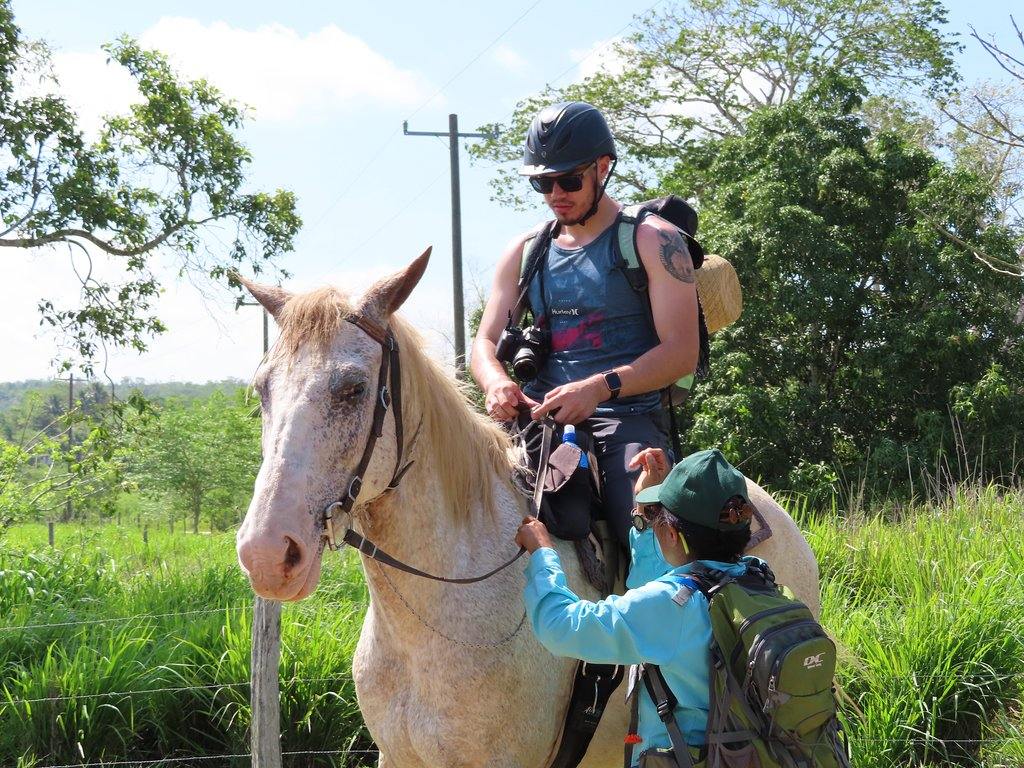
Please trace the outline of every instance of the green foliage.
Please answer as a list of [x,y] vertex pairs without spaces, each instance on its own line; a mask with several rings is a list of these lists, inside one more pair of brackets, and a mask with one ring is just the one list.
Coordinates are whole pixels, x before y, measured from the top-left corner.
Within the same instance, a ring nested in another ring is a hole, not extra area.
[[[24,43],[14,22],[9,0],[1,0],[0,5],[0,140],[8,166],[0,176],[0,216],[6,227],[0,234],[0,246],[26,248],[64,244],[88,264],[77,273],[82,283],[82,306],[62,309],[46,299],[39,304],[45,322],[56,328],[79,356],[87,373],[104,344],[145,350],[147,337],[165,329],[154,313],[153,302],[161,287],[154,271],[156,253],[173,254],[178,270],[196,277],[221,278],[230,266],[244,264],[257,273],[291,248],[300,223],[292,193],[280,190],[273,193],[244,191],[250,155],[236,136],[243,123],[243,110],[203,80],[191,81],[178,77],[162,54],[143,50],[128,37],[106,47],[107,54],[133,77],[142,100],[125,115],[107,118],[96,142],[85,139],[68,104],[56,94],[20,97],[14,83],[32,56],[45,60],[46,48]],[[90,248],[115,262],[121,277],[111,282],[94,275]],[[207,248],[203,235],[217,223],[237,233],[227,247]]]
[[240,520],[251,492],[260,461],[260,423],[255,407],[247,402],[243,390],[232,399],[217,391],[206,399],[185,403],[173,400],[157,409],[155,419],[139,432],[138,447],[125,456],[129,466],[129,473],[136,485],[146,490],[174,494],[191,514],[193,532],[198,532],[201,515],[206,512],[214,527],[224,528]]
[[[136,527],[58,525],[56,550],[47,550],[45,527],[18,525],[0,538],[0,765],[61,764],[87,762],[244,753],[248,752],[251,593],[235,562],[232,534],[181,537],[150,529],[148,546]],[[963,488],[943,502],[903,509],[893,521],[879,515],[793,507],[819,560],[823,594],[823,622],[842,648],[839,674],[847,728],[857,768],[1018,765],[1024,729],[1017,702],[1024,693],[1024,617],[1019,598],[1024,585],[1024,558],[1018,545],[1024,494],[989,487]],[[351,659],[368,596],[356,555],[325,558],[320,589],[304,603],[285,606],[282,617],[281,703],[283,751],[368,749],[372,746],[358,713],[351,676]],[[370,764],[355,753],[347,759],[326,755],[285,765]],[[78,621],[72,626],[36,626]]]
[[846,655],[840,674],[841,687],[855,705],[846,708],[855,766],[1014,765],[1023,734],[1016,703],[1023,692],[1024,618],[1018,598],[1024,582],[1017,532],[1024,502],[1020,494],[988,489],[961,488],[949,501],[904,512],[899,523],[889,523],[877,515],[840,518],[830,513],[808,522],[808,537],[817,555],[823,578],[823,623],[836,636]]
[[[612,48],[620,67],[610,67],[578,84],[548,89],[519,103],[508,124],[484,126],[492,137],[470,148],[472,155],[493,162],[521,161],[523,137],[529,122],[542,106],[556,101],[583,99],[605,110],[620,150],[621,161],[616,172],[619,193],[644,198],[676,157],[702,138],[742,134],[750,116],[762,107],[785,104],[805,93],[829,72],[860,79],[886,91],[910,85],[944,90],[957,80],[951,56],[957,49],[952,36],[942,30],[947,15],[940,0],[769,0],[684,0],[643,21],[638,32]],[[507,203],[523,203],[516,190],[525,189],[512,170],[501,173],[492,184],[495,198]]]
[[[1004,417],[1024,403],[1024,391],[1006,381],[1021,381],[1023,328],[1013,320],[1020,300],[1020,286],[986,268],[943,233],[949,231],[996,254],[1010,256],[1015,248],[1011,230],[988,224],[990,198],[984,182],[965,169],[945,166],[923,149],[889,133],[872,136],[854,113],[858,97],[847,82],[833,79],[802,99],[753,114],[743,135],[707,143],[700,152],[682,157],[663,183],[666,193],[702,189],[702,229],[705,246],[728,257],[737,270],[747,298],[741,320],[713,338],[711,379],[697,390],[687,439],[694,448],[718,444],[732,456],[745,458],[746,473],[781,487],[828,491],[838,478],[867,465],[873,481],[904,488],[964,440],[949,423],[951,411],[961,422],[961,433],[975,435],[969,447],[980,447],[980,436],[994,429],[1000,447],[1010,446],[1020,433],[1020,423]],[[955,467],[953,480],[968,475]]]
[[[150,529],[148,546],[135,526],[57,526],[57,550],[45,550],[45,528],[19,526],[0,538],[0,676],[0,764],[28,766],[82,761],[87,762],[249,753],[249,696],[252,594],[234,558],[233,534],[182,537]],[[324,589],[303,604],[284,608],[282,619],[281,703],[283,751],[365,749],[372,747],[357,710],[350,663],[367,598],[356,557],[325,559]],[[350,757],[320,755],[316,765],[364,765],[358,752]],[[305,756],[284,759],[288,767],[314,764]],[[37,627],[71,621],[75,626]],[[248,759],[229,764],[249,765]]]

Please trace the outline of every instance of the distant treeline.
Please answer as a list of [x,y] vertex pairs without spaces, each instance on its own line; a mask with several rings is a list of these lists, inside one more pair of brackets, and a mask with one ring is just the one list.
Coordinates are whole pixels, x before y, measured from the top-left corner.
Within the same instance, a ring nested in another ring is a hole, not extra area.
[[[14,382],[0,382],[0,438],[17,443],[19,435],[27,429],[55,434],[62,429],[55,423],[68,411],[68,380],[36,379]],[[93,380],[76,379],[74,383],[74,403],[84,417],[97,417],[113,399],[127,400],[133,392],[139,393],[147,400],[156,404],[172,400],[189,401],[206,398],[218,391],[230,396],[247,384],[240,379],[230,378],[202,383],[186,382],[148,382],[140,378],[125,377],[115,384]]]

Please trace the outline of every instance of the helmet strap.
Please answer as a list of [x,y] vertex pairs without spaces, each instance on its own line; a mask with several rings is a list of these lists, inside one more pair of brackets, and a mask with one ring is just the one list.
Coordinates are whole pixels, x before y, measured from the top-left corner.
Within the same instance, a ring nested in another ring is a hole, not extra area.
[[596,195],[592,205],[579,221],[579,225],[584,226],[589,219],[596,213],[599,206],[600,201],[603,197],[607,186],[617,163],[617,158],[614,158],[610,167],[607,175],[601,187],[600,192]]

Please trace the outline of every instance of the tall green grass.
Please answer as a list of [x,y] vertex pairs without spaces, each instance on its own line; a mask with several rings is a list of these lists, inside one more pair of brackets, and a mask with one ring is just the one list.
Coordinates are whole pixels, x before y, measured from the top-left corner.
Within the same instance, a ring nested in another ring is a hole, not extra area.
[[941,504],[924,505],[905,512],[895,521],[861,515],[843,518],[833,513],[808,517],[803,509],[808,537],[819,559],[823,585],[823,623],[837,637],[845,654],[839,680],[850,703],[845,712],[857,766],[988,765],[1020,766],[1024,743],[1024,727],[1019,718],[1019,699],[1024,688],[1024,572],[1021,550],[1021,524],[1024,519],[1024,493],[1002,493],[993,487],[961,490]]
[[[248,753],[252,593],[234,558],[233,535],[200,536],[151,532],[145,545],[139,528],[57,526],[56,549],[47,548],[45,526],[23,526],[0,538],[0,766],[23,766]],[[351,660],[367,598],[355,558],[327,557],[323,588],[305,604],[285,607],[282,617],[281,703],[283,751],[334,753],[286,757],[288,766],[370,764],[366,754],[342,752],[373,748],[359,717],[351,675]],[[249,766],[248,758],[204,763],[212,765]]]
[[[57,528],[57,549],[49,550],[44,526],[24,526],[6,532],[0,545],[0,767],[248,753],[251,591],[235,563],[232,535],[199,536],[151,531],[147,546],[136,527]],[[844,649],[839,679],[847,704],[844,715],[857,767],[932,766],[1024,766],[1024,730],[1020,702],[1024,685],[1024,560],[1020,532],[1024,518],[1024,493],[987,488],[960,491],[944,501],[874,515],[792,506],[819,558],[823,590],[823,621]],[[373,748],[358,712],[349,669],[367,597],[357,561],[352,556],[327,556],[320,589],[310,600],[284,608],[281,673],[283,751],[332,753],[286,757],[288,766],[373,764],[363,750]],[[66,622],[74,625],[29,629],[16,627]],[[246,758],[208,764],[248,766]]]

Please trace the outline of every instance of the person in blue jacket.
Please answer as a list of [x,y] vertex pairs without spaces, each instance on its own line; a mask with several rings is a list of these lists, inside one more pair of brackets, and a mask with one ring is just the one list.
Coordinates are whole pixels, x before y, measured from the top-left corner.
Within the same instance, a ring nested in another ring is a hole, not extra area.
[[[687,574],[696,562],[732,575],[742,575],[748,559],[741,556],[750,537],[751,506],[747,500],[745,479],[716,448],[691,454],[668,471],[664,451],[649,449],[638,454],[636,461],[643,467],[635,486],[637,509],[633,523],[639,535],[633,539],[632,586],[624,595],[614,595],[596,602],[581,599],[569,589],[558,557],[544,524],[528,516],[518,530],[516,541],[532,554],[526,569],[525,603],[531,626],[542,645],[554,654],[596,663],[631,665],[658,664],[678,702],[674,716],[689,746],[705,745],[709,701],[709,650],[711,627],[707,601]],[[644,685],[639,685],[639,719],[633,765],[638,764],[640,754],[650,748],[671,748],[670,738]],[[643,536],[653,536],[653,546],[646,546]],[[654,579],[642,584],[641,573]]]

